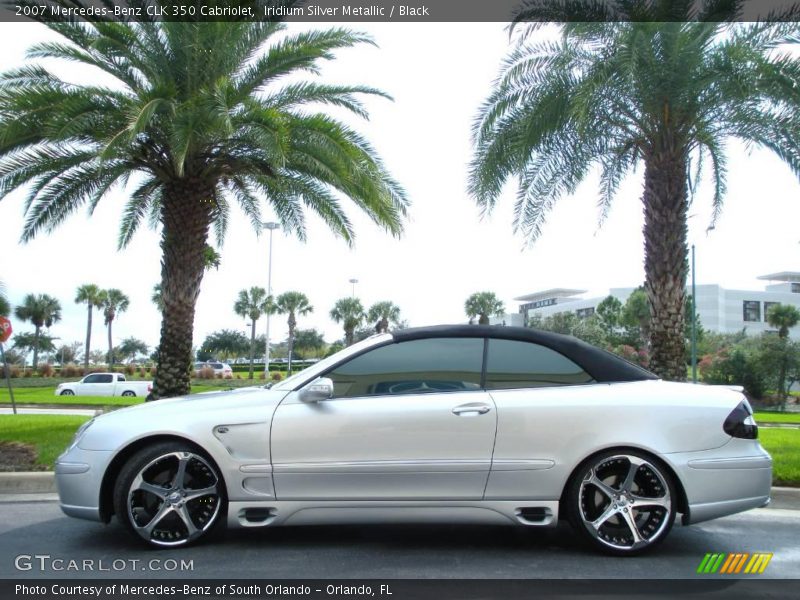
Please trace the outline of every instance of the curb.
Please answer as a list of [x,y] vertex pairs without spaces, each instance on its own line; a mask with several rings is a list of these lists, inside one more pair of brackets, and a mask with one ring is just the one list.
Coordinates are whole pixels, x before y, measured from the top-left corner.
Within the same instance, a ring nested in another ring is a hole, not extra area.
[[[18,472],[0,473],[0,494],[57,493],[54,472],[48,471],[40,472]],[[768,508],[795,510],[800,510],[800,488],[782,487],[771,487],[771,502]]]
[[56,492],[56,488],[54,472],[46,471],[39,472],[18,472],[0,473],[0,494],[48,493],[52,493]]

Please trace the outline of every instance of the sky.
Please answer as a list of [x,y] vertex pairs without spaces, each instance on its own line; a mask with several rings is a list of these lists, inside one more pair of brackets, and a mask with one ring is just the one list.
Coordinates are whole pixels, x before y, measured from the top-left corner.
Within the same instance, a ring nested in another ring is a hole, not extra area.
[[[492,215],[484,220],[467,190],[467,166],[472,154],[470,127],[511,45],[503,23],[359,23],[350,27],[370,33],[380,47],[363,46],[338,52],[336,60],[325,64],[321,75],[325,81],[373,85],[391,94],[395,100],[369,99],[370,121],[353,122],[378,151],[391,173],[405,188],[412,203],[404,235],[395,240],[350,206],[349,214],[357,232],[353,249],[329,232],[321,221],[309,214],[307,243],[277,229],[273,237],[272,292],[301,291],[309,297],[315,311],[298,319],[299,328],[318,328],[330,342],[344,334],[328,314],[336,300],[352,293],[351,279],[356,278],[355,294],[366,305],[389,299],[400,306],[403,318],[412,326],[465,322],[464,301],[474,291],[493,290],[512,313],[519,307],[514,297],[556,287],[584,289],[591,295],[605,295],[609,288],[636,286],[644,280],[641,193],[641,169],[624,182],[606,222],[598,227],[598,177],[589,177],[573,196],[562,198],[549,216],[541,238],[530,248],[512,229],[513,182],[507,186]],[[22,191],[0,200],[0,276],[14,305],[28,293],[47,293],[62,301],[62,320],[49,330],[65,344],[85,338],[86,307],[73,303],[76,287],[86,283],[122,289],[131,299],[130,309],[114,322],[114,342],[133,335],[153,347],[159,342],[160,315],[150,300],[153,285],[160,281],[159,234],[143,227],[126,249],[118,252],[116,242],[125,189],[107,195],[91,217],[81,210],[51,234],[43,234],[25,245],[18,242],[24,220]],[[739,289],[764,289],[758,275],[800,268],[800,185],[787,167],[769,153],[730,142],[728,188],[724,211],[714,230],[706,233],[710,222],[712,187],[702,185],[690,210],[689,243],[697,246],[697,282]],[[235,315],[232,308],[239,289],[267,285],[268,236],[257,236],[242,214],[236,211],[222,251],[222,265],[206,274],[197,306],[194,343],[199,346],[206,335],[223,327],[248,332],[247,321]],[[0,70],[25,64],[25,48],[54,35],[40,25],[0,23]],[[69,80],[95,80],[98,74],[48,64]],[[284,316],[272,318],[271,338],[278,342],[288,334]],[[93,349],[106,347],[101,316],[93,334]],[[15,332],[33,329],[14,319]],[[291,29],[323,27],[296,23]],[[265,220],[273,220],[269,208],[264,209]]]

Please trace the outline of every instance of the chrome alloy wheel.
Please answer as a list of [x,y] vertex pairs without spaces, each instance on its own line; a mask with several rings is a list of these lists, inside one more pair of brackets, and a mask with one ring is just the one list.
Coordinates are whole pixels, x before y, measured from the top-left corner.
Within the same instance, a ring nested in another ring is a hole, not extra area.
[[128,517],[133,530],[151,544],[162,546],[176,546],[190,543],[200,537],[215,523],[222,501],[220,494],[221,480],[211,465],[200,455],[187,451],[177,451],[164,454],[152,460],[140,469],[129,486],[127,496]]
[[667,478],[655,464],[642,457],[628,454],[620,454],[601,457],[585,471],[577,496],[579,514],[587,531],[597,542],[614,550],[624,552],[637,552],[654,543],[669,529],[674,518],[673,503]]

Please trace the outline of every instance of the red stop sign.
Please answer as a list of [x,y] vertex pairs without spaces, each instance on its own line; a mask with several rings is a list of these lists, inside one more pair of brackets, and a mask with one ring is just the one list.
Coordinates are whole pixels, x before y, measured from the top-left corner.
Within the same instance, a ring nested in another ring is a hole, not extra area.
[[13,332],[12,327],[10,320],[5,317],[0,316],[0,343],[3,343],[7,341]]

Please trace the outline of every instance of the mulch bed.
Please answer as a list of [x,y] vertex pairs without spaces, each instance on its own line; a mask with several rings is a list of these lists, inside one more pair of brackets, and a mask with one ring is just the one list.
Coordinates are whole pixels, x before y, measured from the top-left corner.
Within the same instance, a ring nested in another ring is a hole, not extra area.
[[29,471],[37,471],[46,470],[44,466],[36,464],[37,453],[34,446],[29,444],[13,441],[0,441],[0,472]]

